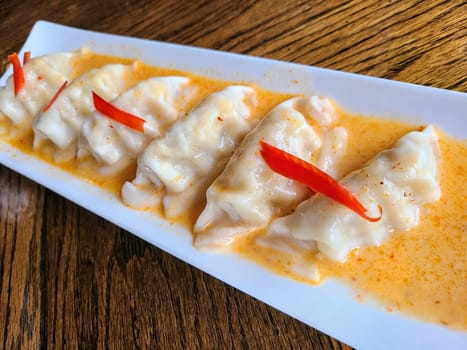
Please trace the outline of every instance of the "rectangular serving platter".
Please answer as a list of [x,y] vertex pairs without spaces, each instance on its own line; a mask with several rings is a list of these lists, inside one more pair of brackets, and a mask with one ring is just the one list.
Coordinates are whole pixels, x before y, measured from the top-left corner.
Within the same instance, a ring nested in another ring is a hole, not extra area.
[[[182,260],[301,321],[353,346],[362,349],[426,348],[435,349],[467,349],[467,332],[457,331],[441,326],[421,321],[396,312],[388,313],[377,301],[358,302],[354,292],[338,280],[327,280],[319,286],[311,286],[282,277],[236,255],[209,254],[200,252],[193,248],[191,234],[186,229],[170,224],[150,213],[133,210],[123,205],[117,197],[37,158],[11,147],[0,140],[0,163],[18,172]],[[382,117],[399,118],[422,124],[433,123],[449,134],[465,139],[467,134],[467,94],[290,63],[199,48],[87,31],[39,20],[34,26],[21,52],[29,50],[36,56],[53,52],[70,51],[86,46],[98,53],[139,59],[149,64],[186,71],[219,79],[256,84],[261,87],[281,92],[307,94],[312,93],[332,98],[343,108],[349,112]],[[7,77],[13,72],[10,67],[0,80],[0,85],[4,85]]]

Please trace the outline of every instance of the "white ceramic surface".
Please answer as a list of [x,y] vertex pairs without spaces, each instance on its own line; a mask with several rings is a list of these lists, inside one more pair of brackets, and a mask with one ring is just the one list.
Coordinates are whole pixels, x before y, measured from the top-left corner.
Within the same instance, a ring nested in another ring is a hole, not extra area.
[[[0,163],[26,176],[175,256],[262,301],[359,349],[467,349],[467,333],[424,322],[402,314],[386,312],[383,306],[375,302],[360,303],[356,300],[354,292],[338,281],[329,280],[316,287],[292,281],[274,274],[261,267],[234,255],[213,255],[199,252],[192,247],[191,235],[187,230],[168,224],[159,218],[143,212],[134,211],[121,204],[118,198],[31,156],[12,148],[0,141]],[[139,39],[92,32],[41,21],[35,24],[21,52],[28,50],[35,56],[53,52],[74,50],[86,45],[96,52],[140,59],[149,64],[176,68],[217,78],[238,81],[250,81],[269,89],[294,93],[313,93],[330,97],[346,110],[363,114],[405,119],[421,123],[433,123],[452,135],[463,138],[467,136],[467,94],[437,89],[260,58]],[[0,85],[4,85],[7,76],[11,75],[11,67],[0,80]]]

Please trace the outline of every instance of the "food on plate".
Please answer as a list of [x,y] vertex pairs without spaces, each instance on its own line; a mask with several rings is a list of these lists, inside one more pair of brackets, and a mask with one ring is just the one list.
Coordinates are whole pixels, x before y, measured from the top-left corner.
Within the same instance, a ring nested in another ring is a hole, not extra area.
[[137,130],[120,122],[116,121],[96,110],[91,117],[86,119],[83,124],[79,140],[79,155],[90,152],[104,167],[119,168],[123,167],[128,161],[136,159],[139,154],[148,144],[152,140],[164,133],[167,128],[187,112],[187,107],[195,95],[196,88],[188,77],[168,76],[166,77],[154,77],[143,81],[118,96],[115,100],[111,101],[112,105],[136,116],[144,120],[143,130]]
[[381,220],[367,220],[341,204],[323,195],[318,194],[301,203],[292,214],[272,221],[267,234],[273,236],[280,235],[295,241],[316,242],[318,250],[328,258],[343,262],[352,249],[364,246],[377,246],[383,243],[390,233],[408,231],[418,224],[424,204],[439,200],[441,194],[438,179],[438,163],[439,153],[437,135],[433,127],[429,126],[420,131],[413,131],[399,139],[393,148],[382,152],[373,159],[363,168],[353,172],[343,178],[342,185],[355,195],[368,211],[369,216],[378,217],[381,205],[382,213]]
[[253,117],[256,105],[256,92],[252,87],[240,86],[231,86],[210,95],[184,118],[176,122],[162,137],[155,140],[143,151],[138,159],[137,177],[131,182],[125,183],[122,190],[122,196],[125,203],[133,207],[145,207],[157,205],[162,198],[164,210],[167,217],[176,217],[180,215],[200,198],[204,197],[205,191],[214,178],[220,173],[231,155],[242,139],[255,125],[258,121]]
[[334,127],[338,118],[331,102],[327,99],[316,96],[292,98],[276,106],[244,140],[238,148],[221,174],[211,185],[206,193],[207,205],[199,217],[194,227],[196,247],[209,250],[226,248],[232,244],[236,236],[250,232],[266,226],[272,218],[286,214],[309,195],[307,187],[277,174],[270,169],[262,159],[260,153],[260,141],[265,141],[305,159],[312,160],[330,171],[336,161],[345,151],[347,133],[344,127]]
[[136,62],[132,64],[111,64],[98,68],[93,69],[78,77],[68,84],[55,99],[52,105],[36,114],[33,121],[34,143],[35,149],[40,148],[44,141],[49,140],[58,147],[56,160],[61,161],[76,157],[78,146],[78,138],[84,121],[89,118],[94,110],[92,95],[92,91],[96,91],[99,95],[108,100],[112,100],[137,82],[136,72],[139,68],[140,64]]
[[[186,227],[193,235],[195,247],[206,250],[231,250],[282,275],[308,283],[319,283],[328,277],[337,277],[355,287],[360,295],[375,296],[390,308],[409,312],[428,320],[458,328],[467,328],[465,278],[467,268],[465,230],[465,214],[467,148],[464,140],[454,140],[431,126],[423,128],[401,121],[348,114],[325,97],[294,95],[270,91],[244,83],[222,81],[173,69],[150,66],[125,58],[99,55],[83,49],[72,53],[46,55],[37,58],[10,56],[17,74],[6,81],[6,87],[0,89],[0,142],[34,155],[111,193],[111,198],[145,211]],[[328,186],[317,186],[316,181],[331,178]]]
[[25,57],[25,61],[22,66],[17,55],[11,55],[9,59],[14,61],[14,74],[8,78],[5,86],[0,88],[0,119],[7,118],[12,121],[15,125],[22,126],[21,130],[25,130],[29,128],[33,117],[47,104],[64,82],[72,80],[74,76],[74,72],[72,62],[82,58],[90,54],[90,50],[82,49],[73,52],[55,53],[30,59],[28,53]]

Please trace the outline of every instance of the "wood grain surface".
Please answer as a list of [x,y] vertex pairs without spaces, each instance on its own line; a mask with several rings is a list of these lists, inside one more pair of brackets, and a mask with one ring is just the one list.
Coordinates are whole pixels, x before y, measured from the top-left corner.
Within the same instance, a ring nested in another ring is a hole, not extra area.
[[[91,349],[231,349],[350,349],[346,345],[267,306],[184,263],[10,170],[0,164],[0,349],[72,348]],[[1,72],[6,68],[6,55],[20,49],[35,21],[42,19],[87,29],[230,51],[365,74],[460,91],[467,92],[467,4],[464,0],[404,1],[287,1],[281,0],[247,1],[68,1],[0,0],[0,42]]]

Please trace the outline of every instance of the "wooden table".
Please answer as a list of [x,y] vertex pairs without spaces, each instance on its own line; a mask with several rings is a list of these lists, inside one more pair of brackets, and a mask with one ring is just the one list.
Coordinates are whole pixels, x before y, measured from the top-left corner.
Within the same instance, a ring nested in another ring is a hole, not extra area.
[[[184,263],[10,170],[0,165],[0,348],[80,348],[84,349],[175,348],[266,348],[349,349],[346,345],[267,306]],[[261,56],[467,92],[467,5],[464,0],[445,1],[383,1],[373,0],[351,1],[175,1],[66,1],[0,0],[0,43],[1,71],[5,70],[7,54],[18,51],[35,21],[43,19],[82,28]]]

